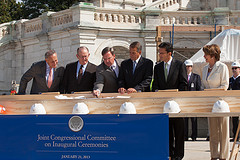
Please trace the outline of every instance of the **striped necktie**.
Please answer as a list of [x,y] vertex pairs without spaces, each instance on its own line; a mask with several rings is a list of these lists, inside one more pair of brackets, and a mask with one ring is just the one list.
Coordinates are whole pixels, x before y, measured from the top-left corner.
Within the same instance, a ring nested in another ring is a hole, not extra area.
[[48,83],[48,88],[50,88],[52,84],[52,80],[53,76],[52,78],[53,74],[52,76],[53,72],[52,74],[52,68],[50,68],[50,71],[48,76],[48,80],[47,85]]
[[81,65],[81,66],[78,73],[78,83],[79,85],[82,77],[83,71],[83,69],[82,71],[83,65]]

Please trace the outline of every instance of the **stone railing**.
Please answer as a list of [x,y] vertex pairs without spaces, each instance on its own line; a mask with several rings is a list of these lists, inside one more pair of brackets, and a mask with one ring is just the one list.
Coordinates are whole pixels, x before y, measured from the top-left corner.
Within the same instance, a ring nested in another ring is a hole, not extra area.
[[166,12],[162,12],[162,13],[160,16],[160,25],[173,25],[171,24],[180,25],[213,25],[214,23],[214,17],[211,11],[180,11],[176,12],[168,11],[164,11]]
[[104,9],[98,8],[94,14],[94,21],[104,22],[119,23],[135,23],[139,24],[143,23],[143,19],[141,15],[141,12],[133,10],[121,10],[123,9],[116,10]]
[[26,34],[36,32],[41,32],[42,30],[42,19],[38,17],[38,18],[33,19],[29,21],[26,21],[25,24],[25,31],[24,33]]
[[159,1],[160,0],[156,1],[150,4],[140,8],[138,9],[141,10],[148,8],[158,8],[162,10],[168,10],[166,9],[170,8],[172,9],[174,5],[178,4],[178,5],[174,7],[177,11],[179,8],[179,1],[181,0],[161,0]]
[[[171,24],[180,25],[215,25],[213,24],[221,25],[240,25],[240,11],[238,10],[234,10],[236,11],[221,12],[207,11],[179,11],[175,12],[171,11],[163,11],[160,15],[160,25],[173,25]],[[219,21],[219,15],[221,19],[222,19],[221,24],[219,24],[218,19]]]
[[73,22],[73,18],[72,11],[69,9],[55,13],[51,14],[51,26],[54,27],[62,25],[68,24]]
[[0,27],[0,38],[5,36],[10,35],[10,24],[8,23],[3,23],[5,24],[1,24]]
[[[240,25],[240,11],[236,10],[235,11],[227,10],[201,11],[163,11],[159,9],[151,9],[151,7],[145,10],[141,10],[113,9],[109,9],[92,6],[87,6],[79,5],[63,11],[53,13],[55,12],[50,12],[46,14],[43,14],[37,18],[30,20],[25,20],[13,21],[8,23],[0,24],[0,40],[3,41],[8,40],[15,37],[22,38],[29,36],[36,35],[43,32],[55,31],[60,28],[62,29],[73,26],[76,27],[87,27],[112,28],[135,29],[154,29],[155,27],[160,25],[165,26],[174,25],[178,26],[185,25],[183,26],[206,25],[215,25],[213,24],[222,25]],[[169,1],[165,0],[164,2],[171,4],[177,3],[180,1],[174,0]],[[153,28],[148,28],[150,26]]]
[[239,19],[240,15],[240,11],[239,10],[237,11],[231,11],[231,13],[229,17],[229,25],[239,25],[240,23],[240,17]]

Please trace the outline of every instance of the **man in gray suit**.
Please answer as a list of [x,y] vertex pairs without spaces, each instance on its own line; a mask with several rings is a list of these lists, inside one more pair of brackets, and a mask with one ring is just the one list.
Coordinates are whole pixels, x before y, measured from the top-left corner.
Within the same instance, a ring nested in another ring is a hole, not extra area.
[[57,53],[53,50],[49,50],[49,51],[45,53],[45,61],[36,62],[32,64],[31,68],[26,71],[23,75],[20,81],[19,94],[25,94],[27,85],[28,82],[33,79],[32,87],[31,90],[30,94],[38,94],[44,92],[62,92],[63,90],[61,86],[64,72],[64,67],[57,67],[58,63]]
[[97,65],[96,76],[96,81],[94,84],[93,95],[98,96],[101,94],[99,93],[108,93],[117,92],[118,90],[118,82],[117,80],[119,72],[119,66],[116,60],[115,61],[115,56],[113,48],[107,47],[103,49],[102,54],[103,58],[103,62],[98,66]]

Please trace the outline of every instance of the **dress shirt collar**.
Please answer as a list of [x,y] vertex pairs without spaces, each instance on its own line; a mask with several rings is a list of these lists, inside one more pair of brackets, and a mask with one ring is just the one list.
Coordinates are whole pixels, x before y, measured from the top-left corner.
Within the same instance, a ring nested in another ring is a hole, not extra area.
[[111,66],[114,70],[117,66],[115,59],[114,62]]
[[[170,66],[172,61],[172,56],[171,56],[169,61],[167,62],[168,66]],[[165,65],[166,61],[165,63],[164,61],[164,67]]]
[[236,78],[232,76],[235,81],[240,75],[240,73]]
[[[137,65],[141,57],[141,54],[136,61],[135,59],[136,63]],[[133,60],[132,62],[134,62]]]

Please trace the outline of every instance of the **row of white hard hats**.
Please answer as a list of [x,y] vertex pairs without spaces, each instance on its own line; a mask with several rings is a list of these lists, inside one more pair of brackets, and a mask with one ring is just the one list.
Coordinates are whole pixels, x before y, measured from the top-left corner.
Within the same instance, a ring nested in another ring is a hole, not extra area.
[[[193,62],[189,59],[184,62],[186,66],[193,66]],[[240,63],[236,61],[237,62],[233,62],[231,66],[232,67],[239,67],[240,69]]]
[[[179,113],[181,110],[178,104],[178,103],[173,100],[169,101],[167,101],[164,106],[163,113]],[[126,102],[122,104],[120,108],[119,114],[136,114],[136,109],[133,103],[129,102]],[[223,100],[218,100],[213,106],[212,112],[230,112],[229,105]],[[82,103],[77,103],[73,108],[72,114],[88,114],[89,112],[88,106],[85,103],[81,102]],[[39,103],[37,103],[33,105],[30,110],[30,114],[46,114],[46,111],[43,105]]]
[[[212,112],[216,113],[229,112],[230,112],[229,106],[228,103],[223,100],[219,100],[215,102],[212,109]],[[163,112],[166,113],[179,113],[181,110],[178,104],[178,103],[173,100],[169,101],[165,103]]]
[[[134,105],[130,102],[126,102],[121,105],[119,113],[122,114],[136,114],[136,110]],[[74,105],[73,109],[72,114],[88,114],[89,112],[88,106],[85,103],[81,102],[82,103],[78,103]],[[43,105],[39,103],[37,103],[33,105],[32,106],[30,110],[30,114],[46,114],[46,111]]]

